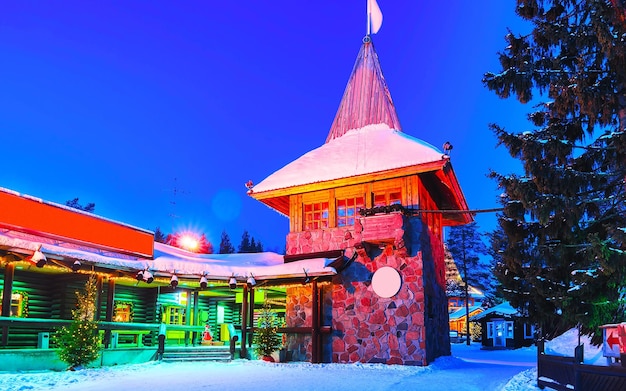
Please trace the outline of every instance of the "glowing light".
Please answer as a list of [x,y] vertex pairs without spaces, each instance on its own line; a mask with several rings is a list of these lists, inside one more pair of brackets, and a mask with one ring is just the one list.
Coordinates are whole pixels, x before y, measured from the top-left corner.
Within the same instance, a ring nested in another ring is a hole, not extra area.
[[182,234],[179,240],[179,246],[190,251],[196,251],[199,247],[199,242],[198,238],[189,233],[186,233]]

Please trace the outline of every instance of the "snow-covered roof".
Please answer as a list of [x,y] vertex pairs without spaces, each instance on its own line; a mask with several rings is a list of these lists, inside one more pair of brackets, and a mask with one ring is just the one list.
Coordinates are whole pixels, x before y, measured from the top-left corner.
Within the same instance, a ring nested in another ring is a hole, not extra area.
[[330,275],[336,274],[336,270],[329,265],[335,260],[324,258],[315,258],[285,263],[283,255],[271,252],[227,254],[197,254],[159,243],[155,243],[155,257],[150,266],[155,270],[167,273],[173,273],[185,275],[198,275],[207,274],[209,278],[226,279],[233,275],[237,277],[246,277],[252,275],[257,279],[271,279],[309,276]]
[[[463,318],[466,314],[466,310],[465,307],[462,307],[453,312],[449,314],[449,318],[451,321]],[[474,306],[469,306],[469,314],[471,314],[476,311],[481,309],[481,305],[472,305]]]
[[470,318],[470,321],[476,321],[481,319],[491,314],[509,317],[520,316],[519,311],[511,306],[508,301],[500,304],[490,308]]
[[78,260],[103,269],[130,271],[148,270],[155,275],[201,276],[206,274],[208,279],[226,280],[232,276],[243,278],[253,275],[256,280],[289,278],[309,276],[335,275],[337,271],[330,265],[336,260],[324,258],[314,258],[285,263],[282,255],[271,252],[236,254],[197,254],[157,242],[154,243],[154,259],[136,257],[68,243],[31,234],[5,230],[0,231],[0,248],[28,256],[38,249],[49,258],[60,260]]
[[350,130],[340,137],[331,140],[320,147],[309,152],[275,172],[252,188],[252,192],[256,193],[326,181],[357,176],[435,162],[445,163],[449,157],[435,147],[423,141],[391,128],[385,124],[366,125],[359,129]]

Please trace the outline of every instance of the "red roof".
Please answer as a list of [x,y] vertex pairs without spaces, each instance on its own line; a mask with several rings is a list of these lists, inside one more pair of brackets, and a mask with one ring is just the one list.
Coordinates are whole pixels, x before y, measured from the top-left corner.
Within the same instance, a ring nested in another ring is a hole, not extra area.
[[391,96],[383,75],[378,58],[371,40],[368,35],[364,39],[339,107],[327,138],[326,143],[345,134],[349,130],[362,128],[368,125],[387,124],[389,128],[400,131],[401,128]]

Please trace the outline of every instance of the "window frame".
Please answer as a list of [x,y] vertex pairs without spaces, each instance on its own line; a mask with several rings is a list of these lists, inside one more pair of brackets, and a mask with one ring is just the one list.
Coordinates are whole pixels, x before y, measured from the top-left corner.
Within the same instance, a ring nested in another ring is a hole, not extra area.
[[[353,226],[356,222],[357,217],[358,219],[359,210],[366,207],[366,200],[364,194],[357,194],[353,195],[336,197],[335,200],[336,227],[344,227]],[[342,210],[345,210],[344,215],[340,215]],[[344,206],[339,205],[343,202]]]

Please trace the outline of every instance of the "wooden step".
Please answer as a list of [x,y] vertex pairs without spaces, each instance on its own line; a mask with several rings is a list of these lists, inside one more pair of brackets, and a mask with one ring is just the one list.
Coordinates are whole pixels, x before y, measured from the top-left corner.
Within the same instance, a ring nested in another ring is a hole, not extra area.
[[229,348],[227,347],[174,347],[170,348],[165,348],[164,355],[163,353],[162,361],[169,362],[194,361],[213,361],[226,362],[232,359]]

